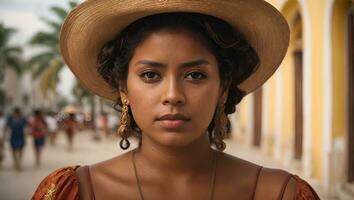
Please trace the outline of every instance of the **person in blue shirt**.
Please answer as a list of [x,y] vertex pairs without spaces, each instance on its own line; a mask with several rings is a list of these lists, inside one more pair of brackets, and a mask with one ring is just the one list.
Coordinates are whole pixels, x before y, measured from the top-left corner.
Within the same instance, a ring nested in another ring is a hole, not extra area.
[[25,136],[24,131],[27,124],[27,121],[25,117],[23,117],[20,108],[15,107],[17,108],[14,108],[13,114],[7,118],[5,129],[5,133],[4,138],[6,138],[6,134],[8,129],[9,129],[10,135],[10,145],[12,150],[12,154],[14,162],[14,166],[16,170],[21,171],[21,166],[23,151],[23,149],[25,145]]

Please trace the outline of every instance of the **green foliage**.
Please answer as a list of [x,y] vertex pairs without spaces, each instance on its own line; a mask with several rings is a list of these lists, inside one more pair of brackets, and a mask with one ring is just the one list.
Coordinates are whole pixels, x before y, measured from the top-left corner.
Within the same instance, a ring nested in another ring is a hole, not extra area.
[[40,19],[48,25],[49,29],[48,31],[41,31],[37,33],[31,38],[29,43],[33,46],[40,47],[44,49],[41,53],[34,56],[29,60],[29,65],[31,66],[32,72],[34,79],[40,78],[40,85],[42,93],[45,95],[50,91],[55,91],[57,84],[59,81],[59,74],[64,65],[64,62],[61,56],[59,48],[59,33],[63,22],[70,10],[74,8],[78,4],[74,1],[69,1],[69,9],[64,8],[56,6],[52,7],[51,11],[55,14],[56,18],[55,20],[51,19],[43,18]]
[[84,99],[88,99],[93,97],[93,95],[87,90],[78,82],[77,81],[72,90],[72,93],[76,96],[79,101],[82,101]]
[[6,68],[12,69],[13,70],[19,75],[21,75],[24,70],[24,62],[22,59],[22,48],[17,46],[10,46],[9,43],[10,38],[11,38],[16,31],[16,30],[11,28],[5,27],[1,22],[0,25],[0,77],[4,77],[4,73]]

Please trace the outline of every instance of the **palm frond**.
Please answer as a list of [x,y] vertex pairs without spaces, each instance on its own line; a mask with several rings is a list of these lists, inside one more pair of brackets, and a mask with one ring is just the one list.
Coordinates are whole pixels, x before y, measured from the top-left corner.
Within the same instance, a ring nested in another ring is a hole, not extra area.
[[47,51],[48,52],[44,52],[33,57],[28,61],[30,69],[32,70],[32,75],[33,79],[35,79],[39,78],[42,73],[47,69],[52,61],[52,60],[57,59],[61,59],[55,52]]
[[45,60],[50,60],[54,57],[56,57],[56,56],[55,52],[50,51],[46,51],[36,55],[29,59],[29,64],[32,65],[36,63],[41,63]]
[[5,72],[3,71],[7,68],[14,70],[19,76],[23,70],[23,61],[21,57],[22,55],[22,48],[17,46],[9,46],[8,43],[9,40],[13,35],[16,31],[15,29],[6,27],[1,23],[0,24],[0,67],[3,74]]
[[40,19],[44,22],[50,27],[51,27],[53,31],[59,33],[61,28],[61,23],[51,20],[50,20],[47,18],[41,17]]
[[7,45],[9,40],[13,34],[17,31],[16,29],[5,27],[1,22],[0,24],[0,48],[1,48]]
[[23,61],[21,60],[17,57],[13,57],[9,56],[10,57],[6,57],[6,59],[7,67],[15,71],[17,75],[21,75],[24,70],[22,69],[24,68],[23,65]]
[[48,68],[50,61],[44,61],[41,63],[36,63],[36,64],[31,66],[32,70],[31,69],[32,73],[32,78],[35,80],[39,78],[46,70]]
[[92,94],[86,89],[78,82],[77,81],[72,89],[72,94],[76,97],[81,101],[86,98],[89,98]]
[[55,33],[43,32],[39,32],[33,36],[30,40],[30,44],[33,45],[37,45],[49,47],[49,48],[54,49],[57,47],[58,43],[58,35]]
[[7,57],[18,57],[16,58],[20,59],[22,51],[23,50],[19,47],[13,46],[5,46],[2,48],[0,48],[0,64],[3,68],[8,65],[9,65],[6,61]]
[[70,1],[69,3],[70,9],[72,9],[78,5],[79,4],[75,1]]
[[40,81],[40,86],[42,93],[46,96],[49,91],[55,91],[56,87],[59,77],[59,73],[58,73],[63,66],[63,63],[58,59],[53,59],[50,63],[48,67],[44,72]]
[[22,48],[17,46],[10,46],[12,47],[7,47],[0,50],[2,51],[0,51],[2,55],[20,55],[22,52]]
[[51,11],[53,11],[59,19],[63,21],[66,16],[68,13],[68,11],[61,7],[55,6],[53,7],[51,7]]

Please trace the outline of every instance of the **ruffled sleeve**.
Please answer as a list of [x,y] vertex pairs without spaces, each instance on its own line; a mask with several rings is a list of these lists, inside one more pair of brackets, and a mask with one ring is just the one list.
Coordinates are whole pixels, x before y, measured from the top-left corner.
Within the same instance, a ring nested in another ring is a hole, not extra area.
[[78,198],[79,187],[77,178],[75,174],[75,170],[80,166],[76,166],[74,167],[66,167],[55,171],[48,175],[39,185],[32,198],[32,200],[57,200],[61,199],[72,200],[77,200]]
[[303,180],[299,177],[295,175],[296,176],[293,176],[296,181],[297,187],[296,192],[296,196],[295,200],[320,200],[319,196],[317,194],[314,190],[307,182]]

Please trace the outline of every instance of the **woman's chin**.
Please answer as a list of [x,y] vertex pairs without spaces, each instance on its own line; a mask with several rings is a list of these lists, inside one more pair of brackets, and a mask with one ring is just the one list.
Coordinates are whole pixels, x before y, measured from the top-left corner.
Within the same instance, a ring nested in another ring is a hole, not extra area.
[[165,133],[162,137],[158,138],[158,142],[162,145],[166,147],[177,148],[186,147],[191,145],[199,141],[201,137],[202,136],[192,135],[188,134],[179,132],[174,133],[172,132],[168,132],[170,133]]

